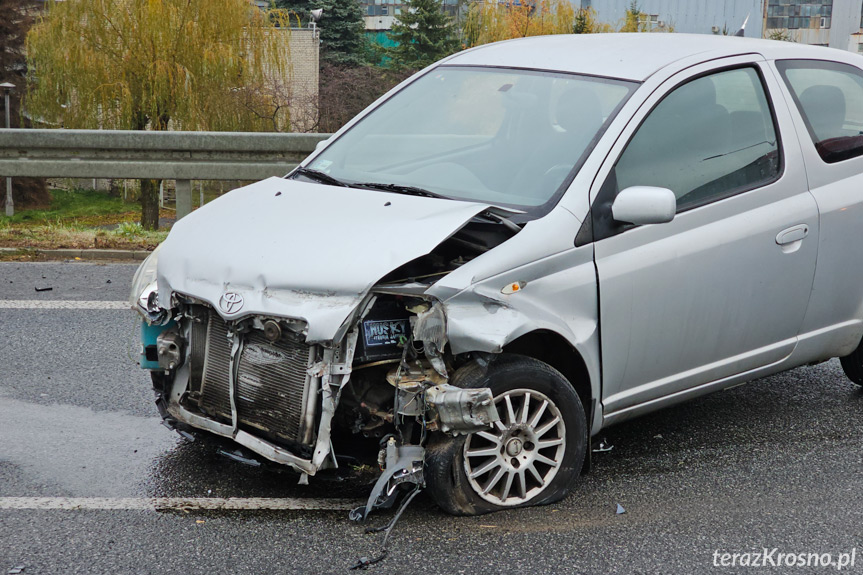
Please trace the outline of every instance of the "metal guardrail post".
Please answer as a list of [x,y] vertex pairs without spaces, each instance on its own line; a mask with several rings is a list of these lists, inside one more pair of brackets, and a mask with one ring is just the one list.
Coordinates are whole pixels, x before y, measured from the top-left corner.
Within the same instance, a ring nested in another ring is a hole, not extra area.
[[[10,83],[5,83],[0,86],[4,91],[5,119],[5,126],[7,130],[11,128],[10,115],[10,92],[15,86]],[[6,216],[11,217],[14,215],[14,204],[12,192],[12,181],[11,177],[6,177],[6,189],[5,210]]]
[[175,188],[176,216],[178,220],[192,212],[192,189],[190,180],[175,180]]
[[6,216],[10,217],[14,216],[14,203],[12,193],[12,178],[8,177],[6,179],[6,195],[5,210]]

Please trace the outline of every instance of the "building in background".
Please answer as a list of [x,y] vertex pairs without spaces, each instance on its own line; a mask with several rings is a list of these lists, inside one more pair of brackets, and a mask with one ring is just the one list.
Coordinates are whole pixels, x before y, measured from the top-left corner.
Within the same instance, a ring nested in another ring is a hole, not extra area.
[[[385,32],[390,30],[395,19],[402,11],[408,9],[408,0],[359,0],[364,12],[365,27],[368,35],[379,44],[392,45]],[[459,10],[462,4],[457,0],[441,0],[442,9],[453,18],[457,18]]]
[[[859,51],[863,38],[863,0],[727,0],[720,2],[713,0],[639,0],[638,5],[654,29],[673,28],[675,32],[715,34],[734,34],[749,15],[749,20],[745,32],[746,37],[784,37],[796,42],[833,47],[846,50]],[[596,10],[599,20],[614,24],[623,20],[627,9],[631,6],[631,0],[575,0],[582,8],[591,7]]]
[[[748,37],[761,37],[761,30],[757,23],[763,11],[762,6],[764,0],[638,0],[638,6],[650,21],[651,29],[673,28],[674,32],[693,33],[720,34],[724,31],[731,34],[738,30],[750,13],[750,22],[744,34]],[[632,0],[575,0],[583,8],[591,7],[596,10],[599,21],[606,22],[618,27],[625,19],[626,10],[630,8]]]
[[285,35],[290,64],[289,78],[285,81],[273,77],[273,85],[279,87],[276,92],[281,98],[283,103],[287,104],[290,111],[290,132],[304,132],[313,130],[317,124],[318,116],[320,54],[320,43],[319,32],[316,27],[286,29],[281,32]]
[[[316,128],[318,120],[319,98],[320,32],[313,23],[306,27],[279,28],[276,32],[283,38],[281,43],[288,63],[288,77],[285,78],[271,70],[268,74],[268,84],[266,88],[269,96],[280,106],[289,109],[289,124],[274,122],[274,129],[279,131],[306,132]],[[250,3],[265,11],[271,7],[270,0],[249,0]]]
[[[390,30],[395,19],[402,11],[407,9],[407,3],[402,0],[359,0],[364,12],[365,30],[370,33],[382,32]],[[384,38],[386,34],[375,34]]]
[[767,0],[766,13],[763,19],[763,29],[767,38],[772,30],[787,30],[790,38],[795,41],[806,44],[828,46],[841,49],[849,49],[849,43],[853,35],[858,34],[861,30],[861,12],[863,8],[863,0],[822,0],[818,1],[784,0]]
[[[403,11],[409,8],[408,0],[358,0],[362,6],[366,35],[371,42],[379,47],[390,48],[397,44],[390,39],[388,33],[392,27],[395,20]],[[468,0],[441,0],[442,10],[453,18],[458,20],[460,16],[459,12]]]

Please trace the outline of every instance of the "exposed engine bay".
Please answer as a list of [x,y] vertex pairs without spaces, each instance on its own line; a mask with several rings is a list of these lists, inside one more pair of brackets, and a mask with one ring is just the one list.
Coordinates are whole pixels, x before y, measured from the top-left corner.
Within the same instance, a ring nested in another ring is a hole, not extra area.
[[501,243],[512,234],[482,213],[430,252],[395,269],[365,297],[338,341],[307,343],[308,326],[304,320],[261,315],[224,319],[244,303],[241,293],[227,291],[219,302],[219,311],[203,300],[173,292],[170,312],[159,306],[153,294],[140,298],[139,306],[147,311],[143,332],[142,366],[154,370],[158,405],[166,424],[187,435],[201,429],[231,439],[259,457],[290,466],[301,473],[301,483],[321,470],[338,467],[337,453],[361,460],[364,453],[383,470],[364,510],[358,510],[355,518],[364,518],[373,508],[393,505],[399,484],[423,485],[424,442],[430,431],[458,435],[485,429],[499,419],[490,389],[461,389],[448,382],[459,366],[472,359],[470,353],[454,356],[447,350],[446,319],[443,306],[422,292],[443,275]]

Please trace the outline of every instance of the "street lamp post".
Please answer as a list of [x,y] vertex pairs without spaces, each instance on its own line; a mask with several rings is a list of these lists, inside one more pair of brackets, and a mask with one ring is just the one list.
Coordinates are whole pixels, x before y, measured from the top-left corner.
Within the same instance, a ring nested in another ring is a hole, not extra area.
[[[7,82],[0,84],[0,89],[4,91],[5,111],[5,125],[7,129],[11,128],[10,101],[10,93],[15,87],[15,85]],[[12,181],[11,177],[6,177],[6,196],[5,211],[6,215],[10,217],[14,215],[14,206],[12,194]]]

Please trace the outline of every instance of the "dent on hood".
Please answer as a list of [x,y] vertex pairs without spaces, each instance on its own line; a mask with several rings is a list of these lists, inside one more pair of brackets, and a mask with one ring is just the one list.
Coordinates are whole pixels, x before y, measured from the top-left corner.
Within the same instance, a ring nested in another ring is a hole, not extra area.
[[[228,320],[251,315],[275,315],[302,319],[308,323],[308,342],[332,340],[375,283],[392,271],[426,255],[490,206],[483,204],[403,195],[272,178],[235,190],[178,221],[161,250],[158,269],[159,304],[169,309],[171,293],[178,292],[207,302]],[[243,307],[228,313],[218,305],[224,293],[239,293]]]

